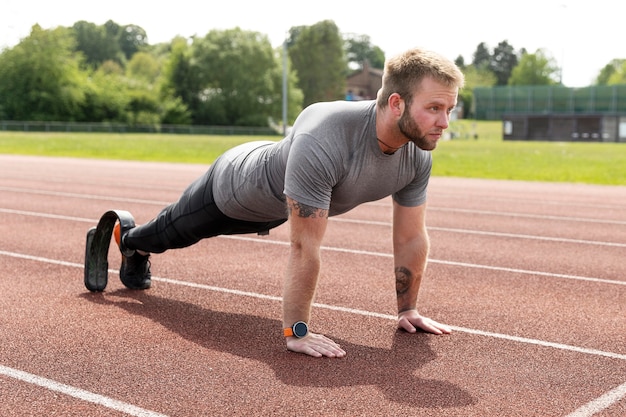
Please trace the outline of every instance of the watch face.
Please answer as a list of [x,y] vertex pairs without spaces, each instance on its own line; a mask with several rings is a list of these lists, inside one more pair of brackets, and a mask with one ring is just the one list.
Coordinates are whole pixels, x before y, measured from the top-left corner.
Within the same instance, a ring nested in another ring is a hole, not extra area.
[[296,323],[293,326],[293,332],[295,337],[301,338],[307,335],[308,331],[308,327],[306,323],[301,321]]

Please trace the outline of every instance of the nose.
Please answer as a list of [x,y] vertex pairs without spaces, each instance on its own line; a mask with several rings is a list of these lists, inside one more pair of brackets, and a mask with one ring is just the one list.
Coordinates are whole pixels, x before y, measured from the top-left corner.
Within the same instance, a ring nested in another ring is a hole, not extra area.
[[437,122],[437,126],[442,129],[447,129],[449,125],[450,115],[450,114],[446,112],[442,112],[441,116],[438,118]]

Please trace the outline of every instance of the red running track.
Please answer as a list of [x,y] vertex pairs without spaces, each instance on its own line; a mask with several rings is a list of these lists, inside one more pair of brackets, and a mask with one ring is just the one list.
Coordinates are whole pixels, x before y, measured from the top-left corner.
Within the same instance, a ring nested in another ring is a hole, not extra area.
[[498,181],[434,177],[430,186],[428,219],[433,250],[419,300],[421,313],[453,326],[453,335],[408,334],[396,330],[394,282],[390,252],[390,200],[369,203],[330,222],[323,252],[323,267],[312,320],[313,328],[339,341],[349,354],[344,359],[316,359],[287,352],[281,334],[281,282],[288,252],[286,226],[273,230],[268,237],[250,235],[209,239],[193,247],[152,256],[153,287],[145,292],[125,290],[118,279],[119,254],[111,246],[109,285],[104,293],[89,293],[83,285],[84,235],[108,209],[129,209],[139,224],[148,220],[205,170],[207,166],[29,157],[0,155],[0,299],[2,303],[0,357],[0,415],[135,416],[608,416],[626,416],[626,187]]

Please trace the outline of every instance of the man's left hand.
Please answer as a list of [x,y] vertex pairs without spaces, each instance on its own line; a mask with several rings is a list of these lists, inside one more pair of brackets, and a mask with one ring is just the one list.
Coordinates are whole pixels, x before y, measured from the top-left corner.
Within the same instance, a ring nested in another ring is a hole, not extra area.
[[398,316],[398,327],[401,328],[410,333],[415,333],[418,328],[424,331],[435,334],[448,334],[452,331],[450,327],[444,324],[439,323],[429,318],[420,315],[417,310],[413,309],[402,312]]

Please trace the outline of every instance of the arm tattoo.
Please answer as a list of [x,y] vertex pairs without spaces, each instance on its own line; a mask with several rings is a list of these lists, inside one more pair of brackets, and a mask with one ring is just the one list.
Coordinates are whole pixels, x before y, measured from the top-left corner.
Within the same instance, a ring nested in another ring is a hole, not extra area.
[[406,294],[410,287],[413,280],[413,278],[410,270],[405,267],[395,267],[396,285],[396,292],[398,296]]
[[328,210],[324,209],[321,209],[294,201],[289,206],[289,214],[291,214],[294,210],[297,211],[299,217],[306,218],[316,218],[314,217],[324,218],[328,217]]

